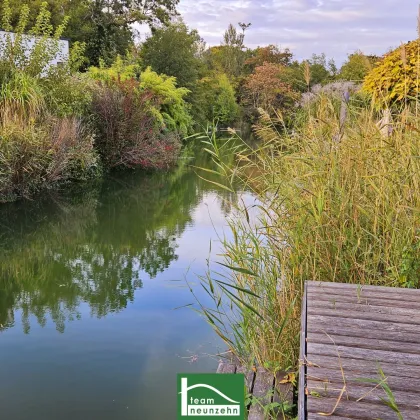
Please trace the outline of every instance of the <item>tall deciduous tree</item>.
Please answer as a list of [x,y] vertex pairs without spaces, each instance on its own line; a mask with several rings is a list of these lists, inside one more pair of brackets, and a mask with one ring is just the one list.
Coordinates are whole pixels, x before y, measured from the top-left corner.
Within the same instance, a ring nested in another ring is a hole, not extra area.
[[146,40],[142,47],[140,54],[143,68],[152,67],[153,70],[158,73],[176,77],[178,86],[192,88],[198,79],[201,62],[199,58],[204,47],[204,43],[196,30],[191,30],[181,21],[154,30],[152,35]]
[[244,42],[246,28],[247,29],[248,25],[241,24],[242,33],[239,32],[231,23],[223,36],[222,50],[221,48],[222,53],[221,57],[224,70],[230,77],[238,77],[241,75],[246,57],[244,51],[245,47]]
[[362,81],[369,72],[373,67],[373,62],[365,55],[361,51],[357,51],[354,53],[349,55],[347,60],[343,65],[340,71],[340,78],[344,80],[357,81]]
[[318,55],[313,53],[312,58],[308,60],[310,71],[311,80],[310,85],[312,86],[318,84],[322,84],[329,80],[331,76],[330,71],[329,73],[328,66],[326,56],[324,53]]
[[285,112],[293,106],[299,94],[293,91],[292,86],[286,82],[282,81],[281,76],[285,67],[278,64],[265,62],[263,65],[256,68],[254,73],[247,78],[244,86],[245,94],[245,103],[252,106],[255,109],[261,108],[270,113],[274,109],[280,109]]
[[252,51],[252,57],[246,60],[246,65],[248,65],[252,72],[256,67],[261,66],[265,63],[269,63],[287,65],[291,64],[293,56],[292,52],[287,48],[282,50],[276,45],[271,44],[265,47],[259,47]]

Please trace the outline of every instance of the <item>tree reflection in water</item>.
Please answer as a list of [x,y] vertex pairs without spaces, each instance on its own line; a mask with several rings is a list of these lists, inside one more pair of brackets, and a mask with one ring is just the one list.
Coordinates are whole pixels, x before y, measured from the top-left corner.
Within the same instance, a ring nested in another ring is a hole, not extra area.
[[[30,317],[34,316],[42,327],[50,317],[59,332],[64,332],[66,322],[81,318],[80,305],[85,302],[89,305],[92,316],[103,317],[108,313],[122,311],[134,298],[135,291],[142,287],[141,272],[153,278],[168,268],[172,261],[176,260],[177,240],[192,221],[191,214],[205,194],[214,191],[217,187],[200,179],[189,165],[191,151],[187,151],[177,168],[170,172],[149,174],[134,172],[115,173],[98,183],[64,192],[46,193],[34,201],[0,205],[0,330],[14,326],[16,311],[21,312],[24,333],[30,333]],[[224,190],[217,190],[218,195],[224,199],[223,209],[227,214],[230,210],[229,202],[236,196]],[[208,157],[202,153],[193,164],[199,167],[210,167]]]

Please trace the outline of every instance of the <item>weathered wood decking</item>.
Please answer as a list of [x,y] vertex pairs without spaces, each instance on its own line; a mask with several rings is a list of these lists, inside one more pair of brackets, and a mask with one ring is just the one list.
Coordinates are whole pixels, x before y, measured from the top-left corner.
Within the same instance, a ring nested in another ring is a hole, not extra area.
[[[329,418],[333,420],[348,419],[389,419],[420,420],[420,290],[314,282],[306,282],[302,313],[300,385],[299,390],[299,420],[315,420]],[[397,413],[383,401],[389,399],[382,385],[389,386],[402,417],[398,417]],[[382,370],[386,380],[381,377],[380,370]]]
[[[248,370],[241,366],[239,362],[233,358],[220,362],[217,373],[243,373],[245,376],[245,380],[248,392],[260,402],[260,404],[255,404],[250,407],[248,414],[248,420],[264,420],[265,418],[263,406],[266,406],[272,402],[284,403],[285,401],[292,405],[293,399],[293,385],[290,383],[283,383],[286,375],[285,373],[278,373],[275,377],[264,369],[261,368]],[[283,416],[279,414],[278,418],[283,420]]]

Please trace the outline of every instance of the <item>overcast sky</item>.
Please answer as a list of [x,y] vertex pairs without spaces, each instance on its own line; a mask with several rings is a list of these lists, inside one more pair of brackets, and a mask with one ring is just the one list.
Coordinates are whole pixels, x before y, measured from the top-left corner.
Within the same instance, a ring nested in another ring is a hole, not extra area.
[[416,24],[419,0],[181,0],[178,9],[188,26],[196,28],[209,45],[219,45],[223,34],[229,23],[251,22],[252,26],[247,32],[246,45],[252,47],[272,43],[291,48],[297,59],[307,58],[314,53],[325,52],[329,58],[334,57],[339,65],[349,53],[359,49],[368,54],[382,54],[392,47],[416,38]]

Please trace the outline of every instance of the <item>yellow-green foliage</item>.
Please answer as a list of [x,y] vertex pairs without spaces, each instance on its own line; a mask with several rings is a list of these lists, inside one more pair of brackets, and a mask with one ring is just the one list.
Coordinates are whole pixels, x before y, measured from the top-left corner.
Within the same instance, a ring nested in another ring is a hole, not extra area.
[[[3,1],[2,18],[2,28],[6,31],[14,33],[12,34],[6,34],[0,41],[0,60],[4,71],[4,64],[7,63],[10,72],[12,70],[24,71],[28,74],[35,77],[44,76],[49,70],[49,64],[52,60],[60,51],[60,45],[59,41],[65,29],[68,22],[68,17],[63,17],[63,22],[55,28],[51,24],[51,14],[48,9],[48,2],[43,2],[41,6],[34,25],[28,32],[27,28],[30,14],[30,10],[28,5],[23,5],[20,12],[20,16],[17,24],[14,28],[11,23],[12,11],[9,5],[9,0]],[[27,32],[36,39],[30,50],[27,49],[27,39],[25,39]]]
[[234,87],[225,73],[219,73],[213,72],[210,76],[202,78],[197,84],[194,97],[196,111],[199,120],[204,124],[216,120],[224,124],[232,123],[238,115],[239,111],[239,107],[236,101],[236,95]]
[[106,67],[106,66],[103,60],[100,60],[100,64],[99,67],[91,67],[88,69],[88,73],[91,78],[95,80],[99,80],[107,82],[114,80],[126,81],[137,77],[140,71],[139,67],[135,64],[129,64],[124,61],[121,56],[117,56],[116,60],[110,67]]
[[420,39],[419,39],[403,45],[397,49],[387,54],[382,62],[367,75],[364,83],[363,90],[373,95],[375,100],[386,103],[390,103],[397,102],[408,99],[408,100],[417,98],[420,90]]
[[188,106],[184,99],[189,92],[187,88],[178,88],[176,85],[176,78],[158,74],[149,67],[140,74],[140,89],[149,91],[156,95],[159,101],[160,105],[152,105],[153,111],[157,117],[162,119],[168,129],[172,131],[177,130],[183,135],[186,135],[191,126],[192,122]]

